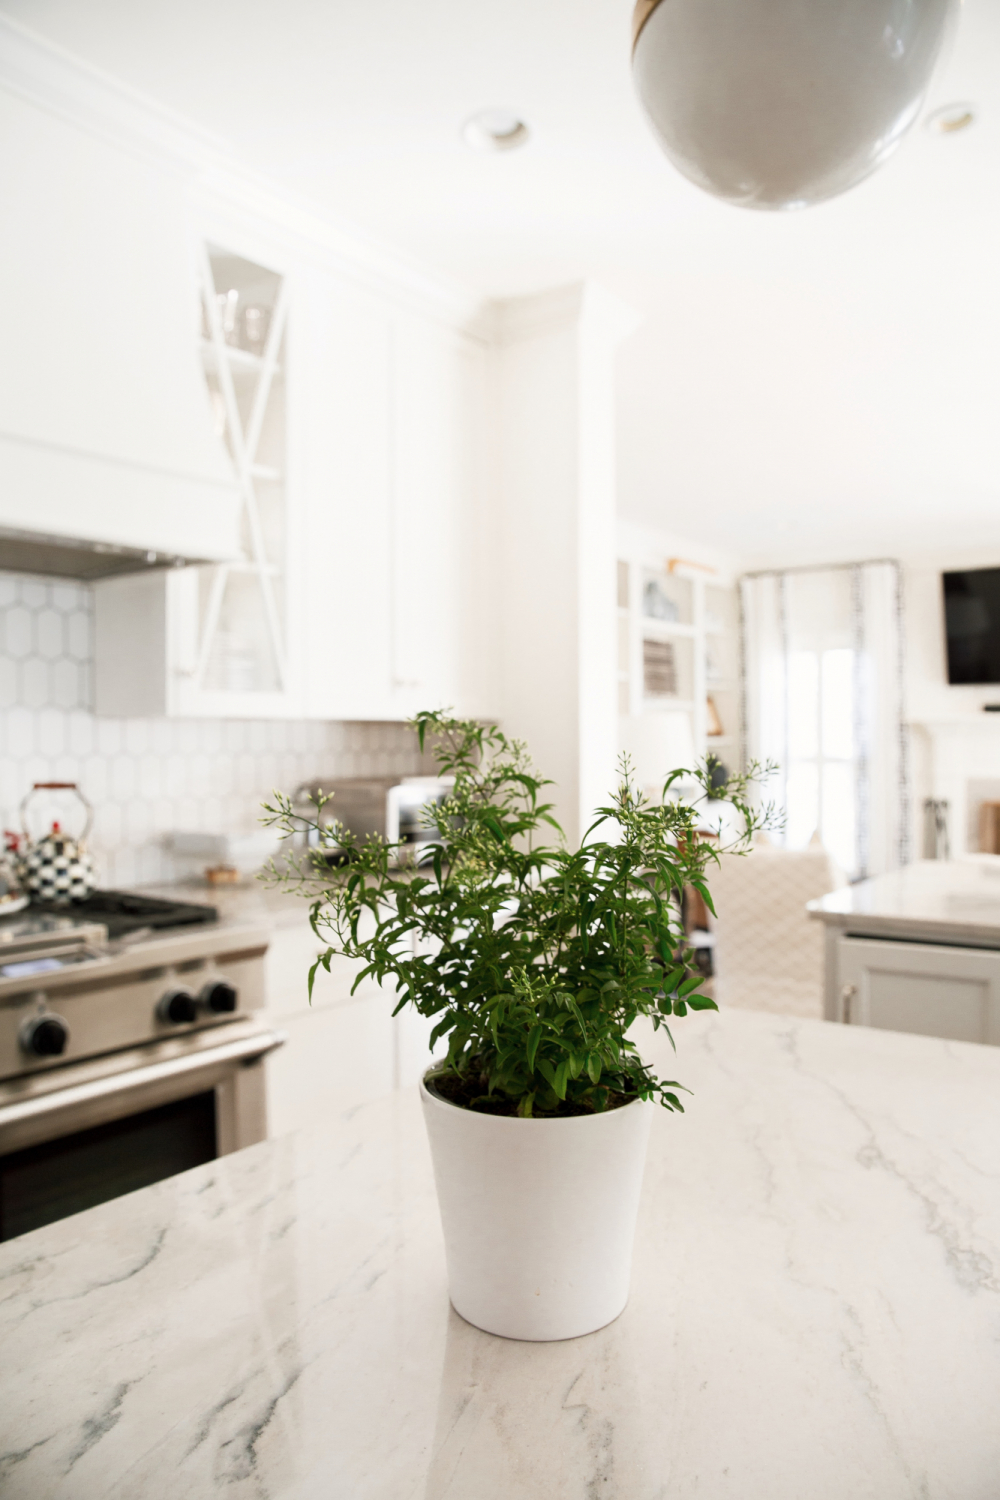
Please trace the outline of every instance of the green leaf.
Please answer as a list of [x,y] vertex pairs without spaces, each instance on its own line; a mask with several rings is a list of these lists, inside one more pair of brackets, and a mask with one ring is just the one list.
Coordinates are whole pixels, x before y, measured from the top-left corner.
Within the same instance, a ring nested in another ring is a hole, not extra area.
[[439,1039],[447,1034],[454,1028],[457,1023],[457,1019],[453,1013],[444,1017],[432,1030],[429,1041],[429,1048],[433,1049]]
[[543,1032],[542,1024],[535,1024],[529,1033],[526,1049],[526,1058],[529,1072],[534,1070],[535,1059]]
[[706,905],[713,916],[718,916],[709,890],[703,879],[692,878],[689,882],[699,893],[702,897]]
[[599,1081],[601,1076],[601,1063],[599,1055],[592,1051],[587,1054],[586,1066],[588,1075],[592,1083],[596,1085]]
[[687,1005],[694,1011],[714,1010],[718,1011],[718,1007],[715,1001],[706,995],[698,994],[689,994],[686,998]]
[[548,1059],[539,1059],[537,1066],[537,1070],[543,1077],[553,1090],[555,1089],[556,1072],[551,1063]]

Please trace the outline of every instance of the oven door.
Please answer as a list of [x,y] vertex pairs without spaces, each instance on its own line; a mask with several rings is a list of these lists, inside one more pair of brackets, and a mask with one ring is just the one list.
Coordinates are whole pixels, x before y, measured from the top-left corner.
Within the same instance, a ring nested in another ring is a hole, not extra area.
[[174,1041],[134,1050],[0,1085],[0,1242],[266,1138],[267,1131],[264,1065],[267,1054],[285,1041],[283,1035],[254,1023],[236,1023]]

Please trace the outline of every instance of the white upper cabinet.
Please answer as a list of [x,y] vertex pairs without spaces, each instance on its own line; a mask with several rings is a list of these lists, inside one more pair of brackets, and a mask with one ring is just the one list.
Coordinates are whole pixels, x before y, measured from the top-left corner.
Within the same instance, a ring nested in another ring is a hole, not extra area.
[[408,713],[423,707],[451,707],[471,716],[495,712],[491,639],[489,528],[491,518],[486,489],[486,350],[471,338],[412,317],[396,320],[392,348],[393,411],[391,507],[392,521],[392,685],[395,703]]
[[151,170],[147,160],[10,93],[0,90],[0,138],[6,141],[0,221],[0,282],[6,289],[0,319],[0,526],[206,558],[230,556],[237,550],[238,489],[231,468],[213,436],[211,412],[192,334],[197,314],[185,185],[179,174]]
[[423,707],[448,706],[470,714],[495,712],[494,677],[489,648],[489,590],[486,582],[489,509],[482,481],[485,349],[472,337],[343,285],[315,286],[305,337],[310,345],[304,363],[301,419],[305,427],[302,587],[309,615],[303,646],[305,703],[311,716],[398,720]]
[[179,712],[280,712],[292,696],[288,599],[289,543],[287,477],[285,333],[289,301],[289,284],[283,275],[222,248],[205,245],[200,260],[200,288],[203,312],[200,347],[217,435],[224,443],[240,490],[239,557],[192,571],[174,586],[190,596],[177,607],[187,610],[193,657],[178,672],[177,696]]
[[165,715],[257,718],[299,714],[302,708],[292,631],[305,623],[289,606],[294,584],[288,477],[286,332],[291,294],[287,276],[224,247],[204,242],[196,259],[201,320],[189,329],[212,417],[214,440],[239,493],[236,551],[221,563],[99,580],[95,585],[95,707],[106,715]]
[[390,309],[379,298],[316,271],[302,279],[299,290],[309,313],[295,324],[296,377],[289,382],[292,437],[299,445],[302,504],[296,515],[298,626],[306,713],[314,717],[359,719],[391,717],[391,454]]
[[478,716],[497,712],[490,612],[489,509],[484,485],[487,348],[480,340],[296,257],[288,259],[215,241],[205,244],[199,260],[204,322],[190,331],[203,375],[219,453],[239,486],[238,554],[216,565],[99,581],[95,586],[95,706],[101,715],[280,716],[398,720],[423,707],[447,707]]
[[380,248],[282,198],[279,188],[244,178],[229,155],[171,118],[0,24],[0,135],[17,146],[4,152],[0,279],[9,290],[0,310],[0,528],[175,555],[195,565],[97,579],[95,587],[95,708],[99,714],[398,719],[429,705],[480,715],[498,713],[487,449],[489,345],[466,327],[476,304]]

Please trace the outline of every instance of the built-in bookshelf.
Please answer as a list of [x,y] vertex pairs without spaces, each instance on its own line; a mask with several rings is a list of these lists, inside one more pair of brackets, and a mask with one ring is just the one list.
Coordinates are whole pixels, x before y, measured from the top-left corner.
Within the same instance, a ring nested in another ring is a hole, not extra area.
[[[731,769],[739,767],[742,752],[740,714],[739,629],[738,593],[732,581],[682,560],[633,557],[618,559],[618,705],[620,718],[635,727],[635,721],[651,715],[669,714],[673,725],[686,731],[698,759],[712,753]],[[630,738],[623,732],[623,745]],[[685,735],[674,735],[682,743]]]

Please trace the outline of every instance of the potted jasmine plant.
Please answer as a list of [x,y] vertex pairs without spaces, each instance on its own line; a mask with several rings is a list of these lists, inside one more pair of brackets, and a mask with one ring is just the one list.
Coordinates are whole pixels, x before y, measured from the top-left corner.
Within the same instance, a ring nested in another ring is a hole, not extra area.
[[[628,1033],[640,1015],[665,1030],[690,1010],[714,1009],[685,938],[679,899],[687,886],[711,903],[705,876],[717,849],[697,836],[698,807],[674,794],[678,781],[695,779],[705,799],[727,798],[742,822],[732,846],[743,850],[770,815],[750,807],[746,775],[719,784],[716,765],[667,775],[662,805],[647,803],[635,790],[626,760],[617,794],[595,816],[579,850],[567,849],[525,748],[494,727],[426,711],[413,721],[422,746],[431,738],[442,775],[455,778],[450,794],[425,815],[438,831],[418,867],[404,863],[404,851],[374,836],[359,841],[339,824],[314,823],[319,837],[335,840],[347,858],[336,870],[305,863],[270,876],[299,886],[312,900],[312,928],[328,945],[309,975],[339,954],[359,962],[358,983],[371,976],[434,1023],[430,1047],[448,1050],[429,1069],[420,1086],[445,1236],[452,1303],[463,1318],[488,1331],[516,1339],[559,1340],[593,1331],[617,1317],[627,1300],[634,1229],[653,1105],[679,1112],[681,1084],[655,1075]],[[291,834],[303,826],[288,797],[277,795],[264,820]]]

